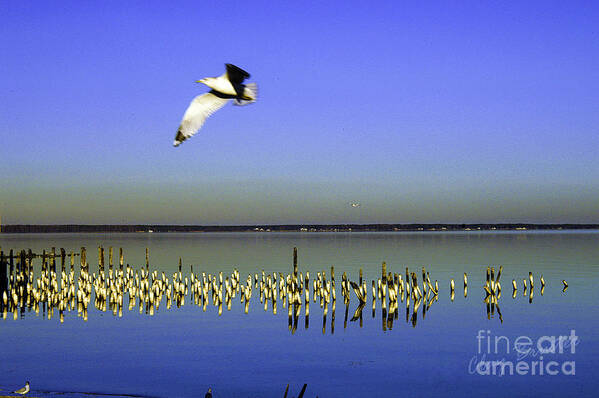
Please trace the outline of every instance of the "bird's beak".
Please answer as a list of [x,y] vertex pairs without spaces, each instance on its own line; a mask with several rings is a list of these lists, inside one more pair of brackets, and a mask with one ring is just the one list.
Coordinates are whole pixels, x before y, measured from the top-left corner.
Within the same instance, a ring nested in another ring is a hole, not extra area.
[[195,83],[204,83],[204,79],[199,79],[201,80],[196,80]]

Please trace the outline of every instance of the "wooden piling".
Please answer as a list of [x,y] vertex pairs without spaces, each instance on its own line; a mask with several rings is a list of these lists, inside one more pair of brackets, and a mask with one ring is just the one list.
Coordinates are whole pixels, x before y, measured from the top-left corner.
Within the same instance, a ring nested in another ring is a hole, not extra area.
[[123,270],[124,260],[123,250],[121,246],[119,249],[119,264],[120,270]]
[[113,250],[112,246],[109,246],[109,269],[112,270],[113,266]]
[[297,278],[298,270],[298,264],[297,251],[297,247],[294,247],[293,250],[293,274],[295,278]]
[[99,246],[98,249],[98,263],[100,270],[104,271],[104,248],[101,246]]
[[80,252],[80,265],[81,269],[85,269],[87,268],[86,257],[86,249],[85,247],[81,247]]
[[61,271],[64,272],[65,272],[65,268],[66,252],[64,248],[62,248],[60,249],[61,255]]
[[8,265],[5,261],[4,258],[4,254],[2,250],[0,250],[0,294],[7,291],[8,285],[8,278],[7,269]]
[[529,278],[530,286],[531,290],[534,289],[534,285],[533,276],[532,272],[529,271]]
[[310,290],[309,279],[310,278],[309,271],[306,272],[305,283],[305,290],[304,288],[305,294],[306,312],[306,316],[308,316],[308,311],[309,311],[308,307],[309,303],[309,294]]
[[149,249],[147,246],[145,249],[145,255],[146,269],[149,269]]
[[387,278],[386,263],[387,262],[382,262],[382,281],[383,285],[386,285]]
[[26,255],[25,250],[21,250],[20,254],[19,252],[19,257],[22,271],[25,277],[25,283],[27,282],[29,274],[29,268],[27,263],[25,259],[26,257]]
[[[56,259],[55,261],[56,255],[56,248],[54,247],[52,247],[51,256],[51,270],[55,272],[56,270]],[[22,266],[24,265],[23,263]]]

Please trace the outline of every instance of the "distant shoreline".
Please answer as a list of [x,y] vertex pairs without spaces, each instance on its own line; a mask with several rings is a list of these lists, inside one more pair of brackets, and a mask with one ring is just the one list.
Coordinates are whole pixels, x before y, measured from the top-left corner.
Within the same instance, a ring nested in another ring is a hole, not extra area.
[[173,225],[148,224],[126,225],[8,225],[2,225],[0,233],[133,233],[196,232],[374,232],[449,231],[495,231],[552,230],[582,230],[599,229],[599,224],[539,224],[517,223],[501,223],[497,224],[299,224],[277,225]]

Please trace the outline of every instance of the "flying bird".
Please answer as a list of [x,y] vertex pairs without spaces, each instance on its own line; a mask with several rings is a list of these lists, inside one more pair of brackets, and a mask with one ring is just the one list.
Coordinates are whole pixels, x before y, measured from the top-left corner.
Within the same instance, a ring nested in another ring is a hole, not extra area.
[[27,394],[30,390],[30,386],[29,381],[27,381],[24,387],[21,388],[17,390],[16,390],[12,392],[18,394],[23,395]]
[[226,71],[223,75],[216,77],[210,77],[199,80],[195,83],[202,83],[212,89],[209,92],[198,96],[193,99],[186,111],[177,132],[173,145],[177,147],[184,141],[194,135],[202,126],[207,118],[220,109],[230,101],[233,100],[235,105],[241,106],[250,104],[256,101],[257,97],[257,87],[256,83],[243,84],[244,80],[250,77],[250,74],[237,66],[230,64],[226,64]]

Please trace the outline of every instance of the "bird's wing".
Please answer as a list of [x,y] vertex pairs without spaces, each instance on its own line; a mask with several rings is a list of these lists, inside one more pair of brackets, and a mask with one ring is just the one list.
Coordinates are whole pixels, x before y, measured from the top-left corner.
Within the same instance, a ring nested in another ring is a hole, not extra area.
[[230,82],[234,85],[239,84],[241,84],[245,79],[250,77],[250,74],[242,69],[234,65],[230,64],[226,64],[227,77]]
[[174,146],[178,146],[182,142],[196,133],[202,126],[207,118],[225,105],[230,99],[217,96],[212,92],[210,92],[205,94],[195,97],[187,109],[184,115],[175,137]]

